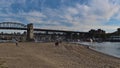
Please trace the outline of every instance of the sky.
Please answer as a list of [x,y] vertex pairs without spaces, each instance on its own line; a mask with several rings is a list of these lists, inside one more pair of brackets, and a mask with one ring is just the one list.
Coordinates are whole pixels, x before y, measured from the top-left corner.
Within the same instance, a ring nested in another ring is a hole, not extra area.
[[113,32],[117,30],[117,28],[120,28],[120,0],[0,0],[0,22],[16,22],[25,24],[32,23],[35,25],[33,26],[37,28],[48,29],[52,29],[76,31],[85,32],[89,31],[91,29],[102,29],[106,31],[107,32]]

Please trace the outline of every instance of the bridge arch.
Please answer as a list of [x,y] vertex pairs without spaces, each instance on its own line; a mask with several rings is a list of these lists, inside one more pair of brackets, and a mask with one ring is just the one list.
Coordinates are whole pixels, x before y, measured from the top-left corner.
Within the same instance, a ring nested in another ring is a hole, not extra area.
[[0,22],[0,27],[5,27],[8,28],[6,27],[11,28],[27,28],[27,26],[25,24],[13,22],[2,22],[1,24]]

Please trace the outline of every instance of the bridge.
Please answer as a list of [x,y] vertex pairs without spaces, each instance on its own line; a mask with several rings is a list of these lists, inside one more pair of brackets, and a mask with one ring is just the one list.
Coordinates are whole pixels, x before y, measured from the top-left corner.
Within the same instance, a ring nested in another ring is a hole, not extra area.
[[44,29],[34,28],[34,25],[31,23],[26,25],[21,23],[13,22],[3,22],[1,23],[0,24],[0,29],[5,29],[18,30],[26,30],[27,32],[27,39],[28,41],[32,41],[35,37],[38,38],[39,36],[39,38],[43,36],[48,36],[52,38],[56,38],[54,37],[59,36],[70,39],[74,39],[76,36],[76,38],[80,38],[80,36],[82,36],[86,34],[87,34],[87,32],[83,32],[71,31],[60,30],[56,30]]
[[8,29],[21,30],[26,30],[27,28],[27,26],[25,24],[13,22],[4,22],[0,23],[0,29]]

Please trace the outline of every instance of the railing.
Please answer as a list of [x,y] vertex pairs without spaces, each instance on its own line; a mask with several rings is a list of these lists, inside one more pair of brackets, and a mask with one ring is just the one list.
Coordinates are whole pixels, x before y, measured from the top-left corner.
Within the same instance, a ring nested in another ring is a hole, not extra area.
[[21,23],[11,22],[2,22],[4,23],[0,23],[0,27],[7,28],[27,28],[27,26]]

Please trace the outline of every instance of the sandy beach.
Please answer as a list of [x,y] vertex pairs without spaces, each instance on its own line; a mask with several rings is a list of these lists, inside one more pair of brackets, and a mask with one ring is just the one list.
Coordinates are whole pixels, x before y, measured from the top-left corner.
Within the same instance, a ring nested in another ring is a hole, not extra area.
[[63,43],[56,47],[55,48],[54,43],[37,43],[28,42],[24,43],[19,43],[19,46],[16,46],[15,43],[0,43],[0,60],[1,64],[4,60],[4,63],[1,65],[10,68],[120,68],[120,59],[106,55],[103,54],[89,49],[86,47],[79,45],[75,44]]

